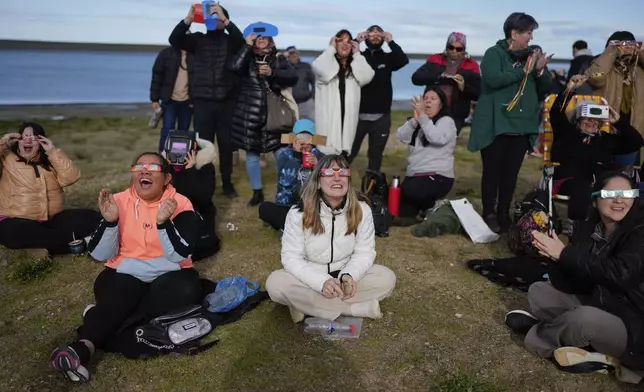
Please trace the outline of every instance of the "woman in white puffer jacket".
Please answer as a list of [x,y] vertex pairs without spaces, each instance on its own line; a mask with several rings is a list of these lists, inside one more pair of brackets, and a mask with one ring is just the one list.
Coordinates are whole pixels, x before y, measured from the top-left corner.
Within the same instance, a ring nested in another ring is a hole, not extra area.
[[267,279],[266,288],[273,301],[288,306],[294,322],[300,322],[307,315],[333,320],[341,315],[359,317],[382,318],[379,301],[389,296],[395,287],[396,277],[390,269],[380,265],[375,265],[375,232],[371,210],[367,203],[360,200],[356,191],[351,187],[349,165],[342,155],[328,155],[321,159],[314,170],[304,191],[301,202],[290,210],[287,216],[282,241],[282,263],[285,268],[274,272]]

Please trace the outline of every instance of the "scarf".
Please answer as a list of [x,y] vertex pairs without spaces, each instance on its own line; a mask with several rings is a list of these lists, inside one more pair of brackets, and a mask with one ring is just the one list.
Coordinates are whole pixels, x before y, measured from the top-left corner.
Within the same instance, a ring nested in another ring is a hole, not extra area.
[[620,108],[620,112],[626,114],[630,114],[633,105],[634,95],[634,83],[635,69],[634,65],[638,60],[638,56],[633,56],[619,57],[615,59],[614,68],[623,78],[622,98]]

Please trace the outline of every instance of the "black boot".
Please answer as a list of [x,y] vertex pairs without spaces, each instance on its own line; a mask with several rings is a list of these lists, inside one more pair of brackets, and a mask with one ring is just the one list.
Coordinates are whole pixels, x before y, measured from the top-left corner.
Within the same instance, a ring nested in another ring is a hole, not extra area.
[[484,220],[490,229],[492,231],[495,233],[499,233],[501,230],[499,223],[499,221],[496,215],[497,214],[491,214],[484,216]]
[[255,190],[253,191],[253,195],[251,199],[248,203],[248,206],[253,207],[258,205],[264,202],[264,197],[262,189],[258,189],[260,190]]
[[224,183],[222,186],[222,191],[223,195],[229,198],[233,199],[238,197],[238,194],[235,189],[232,183]]

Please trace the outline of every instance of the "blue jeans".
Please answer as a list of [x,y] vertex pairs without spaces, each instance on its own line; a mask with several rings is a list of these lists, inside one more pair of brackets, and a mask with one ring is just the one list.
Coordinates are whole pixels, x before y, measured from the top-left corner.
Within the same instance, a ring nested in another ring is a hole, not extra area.
[[162,103],[163,113],[162,125],[159,143],[159,152],[163,152],[165,141],[169,134],[170,130],[175,130],[188,131],[190,127],[192,112],[189,100],[178,102],[170,100],[170,101]]
[[[260,162],[260,154],[255,152],[247,151],[246,154],[246,169],[249,180],[252,190],[262,190],[262,182]],[[277,157],[284,148],[280,148],[280,149],[274,152],[274,156]]]

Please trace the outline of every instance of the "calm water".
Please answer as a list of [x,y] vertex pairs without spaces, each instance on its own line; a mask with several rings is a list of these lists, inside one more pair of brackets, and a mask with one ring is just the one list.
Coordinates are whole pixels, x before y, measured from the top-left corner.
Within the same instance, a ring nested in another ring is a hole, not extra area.
[[[156,53],[69,51],[22,51],[0,50],[0,105],[86,103],[133,103],[148,102],[152,66],[156,57]],[[411,60],[407,66],[395,73],[393,78],[394,90],[394,99],[405,100],[421,93],[422,88],[411,85],[411,74],[423,64],[424,60]],[[304,58],[305,61],[312,61],[312,58]]]

